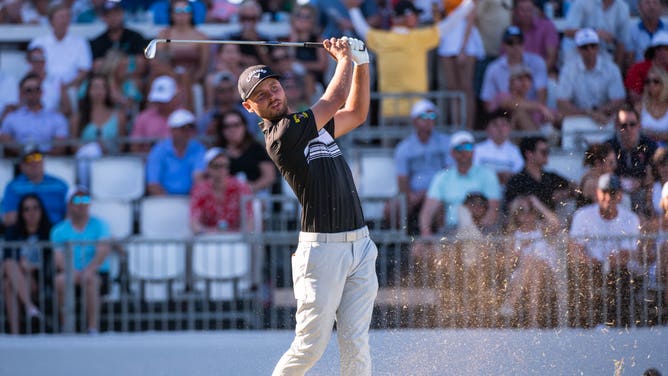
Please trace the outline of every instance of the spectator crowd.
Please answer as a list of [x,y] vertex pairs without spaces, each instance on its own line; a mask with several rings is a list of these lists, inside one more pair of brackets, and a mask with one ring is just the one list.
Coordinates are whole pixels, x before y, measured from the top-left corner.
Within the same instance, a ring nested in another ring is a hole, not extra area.
[[[27,74],[14,78],[0,65],[0,142],[5,157],[17,161],[15,177],[2,189],[2,222],[6,241],[24,241],[28,246],[3,251],[2,283],[10,332],[18,332],[20,311],[32,320],[44,319],[34,298],[35,270],[53,264],[48,276],[61,303],[65,281],[62,248],[69,241],[89,242],[74,249],[74,283],[81,288],[89,333],[97,333],[99,299],[107,287],[111,236],[107,223],[88,212],[92,200],[86,162],[109,155],[135,154],[144,158],[147,196],[189,196],[192,234],[256,231],[253,209],[242,198],[281,193],[282,185],[259,137],[258,118],[242,107],[236,87],[237,77],[246,66],[265,63],[278,73],[293,111],[305,110],[321,95],[334,67],[323,49],[239,45],[159,44],[155,59],[148,60],[142,55],[148,37],[126,26],[127,19],[140,14],[159,27],[157,38],[201,40],[212,38],[197,27],[204,23],[230,23],[239,27],[224,39],[246,41],[271,39],[259,30],[259,22],[283,22],[289,30],[282,40],[305,42],[346,35],[364,39],[373,57],[373,90],[384,96],[377,104],[372,119],[391,119],[402,130],[402,140],[392,147],[399,195],[386,201],[381,231],[406,216],[404,234],[417,237],[409,252],[412,262],[423,264],[430,280],[441,271],[469,276],[492,265],[502,291],[495,299],[499,314],[511,320],[525,319],[532,325],[548,325],[551,307],[559,273],[568,272],[569,306],[574,307],[573,325],[602,324],[604,312],[623,312],[638,280],[654,278],[665,309],[668,296],[668,170],[668,30],[661,18],[666,9],[660,0],[557,0],[468,0],[437,3],[422,1],[329,0],[308,3],[211,0],[102,1],[94,0],[33,1],[15,0],[0,4],[0,23],[48,25],[48,32],[33,39],[25,48]],[[552,150],[568,150],[586,171],[576,182],[546,168]],[[72,186],[45,172],[45,159],[64,156],[79,161],[78,183]],[[464,107],[442,106],[429,98],[430,91],[462,91]],[[72,24],[103,23],[104,31],[90,41],[72,32]],[[504,236],[503,246],[467,247],[465,242]],[[441,129],[445,118],[465,119],[458,129]],[[609,324],[629,325],[628,315],[618,314]],[[52,242],[42,253],[31,243]],[[461,288],[455,281],[444,288]],[[552,18],[561,17],[559,30]]]

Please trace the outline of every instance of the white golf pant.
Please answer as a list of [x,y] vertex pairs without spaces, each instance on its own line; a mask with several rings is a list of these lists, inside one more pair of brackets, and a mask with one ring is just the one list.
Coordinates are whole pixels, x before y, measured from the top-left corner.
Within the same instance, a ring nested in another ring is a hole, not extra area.
[[292,258],[293,289],[297,303],[295,337],[289,349],[278,362],[272,375],[304,375],[323,354],[329,342],[335,320],[340,351],[341,375],[360,376],[371,375],[371,362],[368,333],[378,286],[375,265],[378,250],[368,235],[368,228],[364,228],[349,232],[330,234],[301,232],[298,247]]

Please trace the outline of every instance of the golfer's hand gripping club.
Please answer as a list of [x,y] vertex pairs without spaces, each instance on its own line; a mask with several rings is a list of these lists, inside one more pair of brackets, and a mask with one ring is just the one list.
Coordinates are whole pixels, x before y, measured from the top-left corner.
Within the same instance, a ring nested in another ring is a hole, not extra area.
[[352,58],[356,66],[357,65],[369,64],[369,55],[364,42],[358,39],[354,38],[346,37],[344,35],[343,39],[347,39],[350,47],[351,51]]

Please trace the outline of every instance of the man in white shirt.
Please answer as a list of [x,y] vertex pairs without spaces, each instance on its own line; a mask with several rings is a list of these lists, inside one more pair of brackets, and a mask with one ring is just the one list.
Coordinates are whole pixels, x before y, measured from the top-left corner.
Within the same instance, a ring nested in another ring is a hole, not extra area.
[[59,78],[67,87],[77,87],[85,78],[92,66],[92,56],[89,42],[85,39],[68,32],[70,23],[72,18],[70,8],[63,3],[57,3],[49,8],[49,20],[52,32],[46,35],[37,37],[30,42],[29,49],[36,47],[41,47],[46,54],[47,72]]
[[[638,256],[637,248],[640,231],[640,222],[638,216],[621,205],[622,189],[620,177],[613,174],[604,174],[598,179],[597,196],[597,203],[582,208],[575,212],[570,230],[569,255],[569,280],[572,285],[569,289],[570,303],[573,309],[580,308],[575,313],[583,325],[595,325],[603,323],[627,324],[630,299],[630,283],[629,262]],[[589,314],[594,311],[593,323],[589,319]]]
[[509,140],[511,126],[508,112],[503,110],[497,110],[488,115],[486,130],[487,138],[474,146],[474,165],[480,165],[485,166],[495,171],[503,188],[511,176],[521,171],[524,166],[524,160],[517,145],[516,145]]

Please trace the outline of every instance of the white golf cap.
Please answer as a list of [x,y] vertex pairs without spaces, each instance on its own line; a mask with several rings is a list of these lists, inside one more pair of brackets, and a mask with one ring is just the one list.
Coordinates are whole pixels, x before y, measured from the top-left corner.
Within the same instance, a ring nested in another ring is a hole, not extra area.
[[166,76],[159,76],[152,83],[150,92],[148,96],[148,101],[152,102],[156,102],[167,103],[173,99],[177,92],[177,86],[176,82],[172,77]]
[[170,128],[179,128],[189,124],[195,124],[195,117],[190,111],[183,109],[177,109],[170,114],[167,120],[167,122]]
[[459,131],[454,133],[451,137],[450,142],[450,147],[453,148],[463,144],[472,143],[475,141],[473,136],[470,132],[466,131]]
[[434,103],[426,99],[421,99],[413,104],[410,114],[411,118],[415,118],[424,113],[429,112],[436,112],[437,109]]
[[598,35],[594,29],[588,28],[578,30],[575,34],[575,38],[574,36],[575,43],[578,47],[591,44],[599,44],[599,39]]
[[213,147],[209,149],[208,149],[204,155],[204,161],[206,165],[207,165],[213,161],[214,159],[223,154],[225,154],[225,149],[223,148],[217,147]]
[[655,33],[651,40],[651,44],[650,45],[651,47],[664,46],[668,46],[668,32],[664,31],[657,31],[659,32]]

